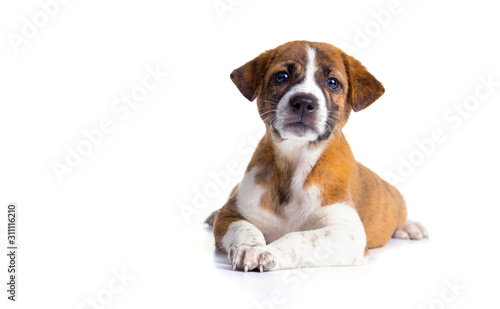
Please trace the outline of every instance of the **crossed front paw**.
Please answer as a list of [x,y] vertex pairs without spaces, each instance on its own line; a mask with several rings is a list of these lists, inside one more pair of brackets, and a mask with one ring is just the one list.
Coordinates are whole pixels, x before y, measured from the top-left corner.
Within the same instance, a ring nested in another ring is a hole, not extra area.
[[275,268],[276,264],[275,258],[272,253],[268,251],[267,246],[259,244],[243,244],[239,245],[232,245],[228,256],[230,261],[232,265],[232,270],[241,269],[246,272],[258,268],[260,272],[267,270],[272,270]]

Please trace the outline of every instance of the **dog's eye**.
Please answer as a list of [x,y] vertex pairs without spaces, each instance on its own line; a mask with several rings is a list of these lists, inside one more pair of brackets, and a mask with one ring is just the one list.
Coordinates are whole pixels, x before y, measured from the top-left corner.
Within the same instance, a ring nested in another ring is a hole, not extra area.
[[337,89],[340,85],[340,84],[337,79],[336,79],[332,77],[333,78],[328,78],[326,82],[326,84],[329,88],[333,89]]
[[288,81],[289,76],[287,72],[281,71],[283,72],[280,72],[276,73],[275,78],[278,83],[281,83],[286,81],[287,79]]

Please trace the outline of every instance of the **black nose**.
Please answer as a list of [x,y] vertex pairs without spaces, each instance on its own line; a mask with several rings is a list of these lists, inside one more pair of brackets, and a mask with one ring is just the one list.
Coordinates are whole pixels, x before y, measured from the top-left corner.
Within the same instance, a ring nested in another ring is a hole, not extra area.
[[313,95],[309,94],[297,94],[292,97],[289,101],[289,103],[293,111],[297,114],[303,116],[311,115],[316,109],[317,105],[317,100]]

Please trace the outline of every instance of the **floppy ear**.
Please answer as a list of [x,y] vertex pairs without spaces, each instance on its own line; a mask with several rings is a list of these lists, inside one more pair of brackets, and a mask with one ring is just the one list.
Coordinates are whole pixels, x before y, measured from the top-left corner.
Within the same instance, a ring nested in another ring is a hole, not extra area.
[[353,109],[356,112],[364,109],[370,105],[375,101],[383,94],[385,90],[382,84],[371,74],[367,70],[360,62],[353,57],[343,53],[344,63],[348,77],[349,86],[348,87],[348,94],[347,98]]
[[268,50],[252,60],[248,62],[239,68],[233,71],[230,76],[232,80],[239,90],[249,101],[253,101],[257,96],[264,78],[268,65],[271,59],[271,55],[272,51]]

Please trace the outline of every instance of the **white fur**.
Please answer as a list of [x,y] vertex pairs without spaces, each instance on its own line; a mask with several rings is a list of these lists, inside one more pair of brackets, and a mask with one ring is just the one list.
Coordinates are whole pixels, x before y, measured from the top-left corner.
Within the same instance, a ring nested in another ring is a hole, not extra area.
[[[306,67],[306,71],[304,80],[301,83],[294,86],[282,97],[278,104],[277,111],[277,118],[276,127],[280,134],[285,139],[291,139],[304,142],[316,140],[318,136],[325,132],[328,113],[324,96],[322,91],[316,82],[314,76],[317,68],[315,63],[316,53],[314,49],[308,46],[307,56],[308,54],[308,61]],[[318,120],[316,123],[316,128],[317,133],[309,132],[305,135],[301,137],[296,136],[283,129],[286,124],[281,122],[288,106],[290,97],[298,93],[307,93],[316,97],[318,101],[316,116]]]
[[320,192],[319,188],[313,185],[304,189],[304,184],[309,174],[326,146],[326,144],[312,147],[308,144],[298,144],[292,140],[276,141],[275,143],[283,157],[288,157],[295,169],[292,178],[290,191],[292,195],[289,203],[283,206],[286,220],[284,224],[288,225],[290,231],[295,231],[300,230],[303,225],[308,219],[311,213],[321,207]]
[[249,245],[266,245],[265,240],[261,231],[260,231],[252,224],[244,220],[239,220],[230,224],[226,233],[222,239],[222,245],[224,249],[229,253],[231,246],[236,245],[248,244]]
[[260,271],[310,267],[365,265],[368,259],[365,255],[366,237],[363,225],[355,209],[346,203],[337,203],[325,207],[321,207],[310,214],[309,219],[303,226],[304,231],[297,231],[288,233],[270,244],[264,245],[254,239],[262,239],[259,230],[252,224],[243,220],[232,223],[227,233],[222,240],[234,269],[238,268],[246,270],[259,267]]
[[367,257],[365,257],[366,235],[361,221],[358,214],[354,208],[346,203],[337,203],[319,209],[312,214],[309,221],[303,228],[307,231],[290,233],[270,244],[265,249],[275,258],[274,269],[300,268],[305,267],[365,265],[367,261]]
[[255,177],[260,169],[259,167],[253,167],[250,171],[246,172],[238,188],[236,199],[236,206],[240,214],[247,220],[253,224],[265,234],[270,232],[264,229],[269,226],[276,226],[280,225],[280,221],[278,217],[268,211],[261,209],[261,200],[262,196],[265,192],[263,188],[255,183]]

